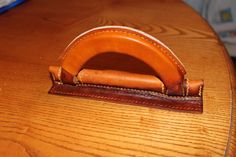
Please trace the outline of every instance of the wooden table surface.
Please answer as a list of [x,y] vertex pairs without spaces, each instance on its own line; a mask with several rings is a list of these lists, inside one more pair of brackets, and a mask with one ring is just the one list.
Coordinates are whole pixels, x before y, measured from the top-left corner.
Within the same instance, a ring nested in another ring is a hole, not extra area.
[[[208,157],[234,156],[236,143],[235,136],[235,112],[234,75],[230,60],[223,46],[206,22],[189,7],[179,1],[148,1],[144,0],[128,1],[115,0],[111,1],[93,0],[78,1],[74,0],[29,0],[29,1],[0,16],[0,156],[5,157],[55,157],[102,156],[145,156],[156,157],[160,156],[173,157],[201,156]],[[105,25],[124,25],[140,29],[158,38],[173,50],[186,67],[187,77],[193,79],[203,78],[205,82],[204,96],[204,114],[196,114],[176,112],[132,105],[121,104],[70,97],[51,95],[47,93],[51,86],[48,70],[48,65],[56,65],[59,57],[65,47],[80,33],[94,27]]]

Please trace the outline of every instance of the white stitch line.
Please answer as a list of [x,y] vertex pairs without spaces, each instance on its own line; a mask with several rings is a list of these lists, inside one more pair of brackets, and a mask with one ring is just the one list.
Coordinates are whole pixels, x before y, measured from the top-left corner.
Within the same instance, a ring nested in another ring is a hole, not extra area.
[[199,92],[198,94],[201,98],[202,94],[202,86],[199,87]]
[[186,79],[186,86],[187,86],[186,90],[187,88],[186,92],[186,96],[188,96],[189,92],[189,81],[190,80]]
[[183,85],[183,84],[182,82],[181,89],[182,87],[182,93],[184,97],[185,95],[185,89]]
[[[149,91],[140,89],[126,88],[119,87],[109,86],[102,85],[88,84],[83,84],[77,83],[76,86],[83,86],[87,87],[85,86],[92,87],[98,87],[98,88],[100,87],[110,89],[116,89],[120,90],[133,91],[140,93],[146,94],[147,93],[155,95],[159,95],[163,97],[170,97],[174,99],[186,99],[185,97],[177,96],[171,96],[157,92],[153,91]],[[188,96],[188,98],[192,98],[198,100],[199,98],[200,97]]]

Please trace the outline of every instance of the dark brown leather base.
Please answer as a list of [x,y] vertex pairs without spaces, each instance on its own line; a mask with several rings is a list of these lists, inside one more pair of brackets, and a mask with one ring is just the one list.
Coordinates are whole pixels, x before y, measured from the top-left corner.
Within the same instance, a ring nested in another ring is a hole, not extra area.
[[77,96],[82,97],[108,101],[126,103],[131,104],[135,104],[144,106],[153,107],[170,110],[189,112],[201,113],[203,112],[202,97],[195,97],[187,96],[183,97],[179,96],[170,96],[159,93],[152,91],[134,89],[126,88],[122,88],[109,86],[105,86],[89,84],[78,84],[76,85],[62,84],[54,82],[52,87],[49,91],[49,93],[54,94],[73,96]]

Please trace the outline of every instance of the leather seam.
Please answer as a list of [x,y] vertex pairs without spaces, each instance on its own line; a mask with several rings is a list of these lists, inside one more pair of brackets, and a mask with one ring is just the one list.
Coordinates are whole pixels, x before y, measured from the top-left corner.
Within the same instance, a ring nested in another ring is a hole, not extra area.
[[[94,87],[103,88],[112,89],[116,89],[126,91],[134,91],[141,94],[151,93],[152,94],[158,95],[163,98],[168,97],[170,97],[174,99],[185,99],[185,97],[177,96],[171,96],[164,94],[158,92],[145,90],[141,89],[137,89],[129,88],[118,87],[103,85],[87,84],[76,84],[76,86]],[[192,101],[199,101],[197,100],[201,97],[188,96],[189,98],[196,99],[194,100]]]
[[198,94],[201,98],[202,94],[202,86],[199,87],[199,92]]
[[147,41],[153,45],[154,46],[160,49],[162,53],[163,52],[172,62],[173,63],[176,65],[177,65],[178,69],[181,70],[182,74],[184,74],[185,73],[181,66],[179,65],[171,55],[171,54],[168,53],[159,43],[155,42],[148,38],[144,36],[139,35],[141,34],[133,33],[123,30],[111,30],[107,29],[109,30],[97,30],[94,32],[92,32],[88,34],[86,34],[80,38],[77,39],[74,44],[73,44],[68,48],[66,53],[65,54],[62,58],[62,59],[66,58],[67,54],[68,56],[69,50],[72,50],[81,40],[85,40],[85,39],[95,35],[99,33],[106,32],[115,32],[124,33],[137,36],[142,39]]
[[186,79],[186,96],[188,96],[189,92],[189,81],[190,80]]
[[183,83],[181,84],[182,92],[183,96],[185,96],[185,89],[183,85]]

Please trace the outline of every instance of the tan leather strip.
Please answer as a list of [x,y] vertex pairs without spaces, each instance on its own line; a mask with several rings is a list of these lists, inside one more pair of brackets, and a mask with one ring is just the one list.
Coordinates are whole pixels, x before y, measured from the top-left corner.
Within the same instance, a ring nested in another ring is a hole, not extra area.
[[190,80],[186,79],[184,84],[184,88],[185,88],[187,92],[186,91],[186,96],[197,96],[197,95],[201,96],[201,94],[203,87],[204,83],[203,80]]
[[116,86],[120,87],[131,88],[144,89],[157,91],[161,93],[165,93],[165,89],[164,85],[161,80],[156,77],[151,75],[137,74],[126,72],[111,70],[97,70],[87,69],[83,69],[78,73],[77,78],[80,84],[81,83],[96,84],[112,86]]
[[151,67],[157,74],[163,82],[167,88],[169,93],[177,94],[182,96],[182,89],[181,85],[184,78],[184,74],[186,73],[182,64],[170,50],[159,41],[152,37],[143,33],[139,33],[142,31],[135,31],[131,29],[120,27],[115,28],[113,27],[106,27],[89,31],[81,35],[73,41],[65,51],[65,55],[62,62],[62,68],[67,72],[73,76],[77,75],[81,69],[84,64],[91,58],[99,54],[107,52],[114,52],[129,55],[142,61]]

